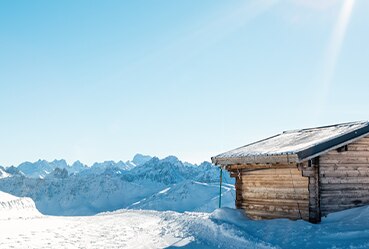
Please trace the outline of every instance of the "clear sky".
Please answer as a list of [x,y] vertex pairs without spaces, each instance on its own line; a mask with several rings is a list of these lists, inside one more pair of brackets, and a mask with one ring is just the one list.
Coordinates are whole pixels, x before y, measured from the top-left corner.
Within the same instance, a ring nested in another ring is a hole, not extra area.
[[369,119],[369,0],[252,0],[248,1],[224,0],[93,1],[89,0],[41,1],[9,1],[0,2],[0,165],[7,166],[25,161],[65,159],[69,162],[79,160],[85,163],[108,160],[128,160],[137,152],[162,157],[173,154],[185,161],[197,163],[217,154],[288,129],[302,128],[343,122]]

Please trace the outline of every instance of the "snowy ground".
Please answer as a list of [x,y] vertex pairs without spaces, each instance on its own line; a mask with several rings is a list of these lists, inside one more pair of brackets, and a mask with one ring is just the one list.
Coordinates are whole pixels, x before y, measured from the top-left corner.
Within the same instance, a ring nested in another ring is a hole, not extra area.
[[131,212],[124,212],[120,214],[115,214],[86,217],[58,217],[46,216],[41,218],[29,219],[21,219],[1,221],[0,236],[1,248],[162,248],[175,243],[175,238],[170,236],[165,236],[161,234],[162,221],[160,217],[149,213]]
[[1,220],[0,236],[1,248],[121,248],[176,248],[180,247],[191,248],[214,248],[221,245],[222,248],[228,248],[225,243],[230,242],[230,248],[233,242],[227,240],[234,239],[242,245],[250,245],[254,248],[271,248],[262,244],[258,243],[247,241],[232,235],[224,234],[218,238],[214,237],[218,232],[221,232],[216,224],[209,220],[209,214],[201,213],[190,213],[182,214],[174,212],[140,211],[127,210],[87,217],[61,217],[47,216],[35,218]]
[[170,211],[123,210],[91,216],[75,216],[71,217],[55,216],[44,216],[38,212],[31,198],[21,198],[0,192],[0,248],[143,248],[185,248],[189,249],[232,248],[301,248],[369,248],[369,206],[349,210],[332,214],[322,220],[322,224],[313,224],[303,221],[292,221],[284,219],[253,221],[246,218],[241,211],[228,208],[218,209],[211,213],[191,212],[181,213]]
[[47,216],[31,218],[14,218],[0,220],[0,238],[1,248],[369,248],[369,207],[364,207],[335,214],[324,220],[322,224],[316,225],[301,221],[278,220],[266,221],[251,221],[246,219],[237,210],[225,209],[220,209],[210,214],[204,213],[184,213],[151,211],[125,210],[88,217],[59,217]]

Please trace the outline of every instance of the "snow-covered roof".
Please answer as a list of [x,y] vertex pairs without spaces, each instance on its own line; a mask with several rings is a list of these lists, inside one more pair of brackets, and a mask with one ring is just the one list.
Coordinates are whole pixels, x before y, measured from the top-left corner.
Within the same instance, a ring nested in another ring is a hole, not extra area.
[[220,165],[234,164],[251,163],[284,163],[299,162],[307,160],[317,156],[329,150],[336,149],[364,136],[369,134],[369,121],[362,121],[360,122],[354,122],[321,127],[287,131],[269,138],[223,153],[212,158],[213,163]]

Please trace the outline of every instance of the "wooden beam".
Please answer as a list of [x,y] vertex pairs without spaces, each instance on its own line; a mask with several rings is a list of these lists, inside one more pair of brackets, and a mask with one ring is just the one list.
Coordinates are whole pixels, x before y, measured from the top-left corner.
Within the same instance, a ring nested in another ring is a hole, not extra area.
[[297,156],[298,155],[292,154],[290,155],[270,155],[252,156],[236,157],[218,158],[216,157],[212,158],[213,163],[217,165],[228,166],[228,165],[241,164],[289,164],[297,163],[299,160]]
[[308,187],[310,199],[309,197],[309,221],[313,223],[319,223],[321,220],[320,200],[321,196],[320,183],[320,175],[319,171],[320,169],[319,162],[319,158],[317,158],[313,160],[308,164],[310,167],[306,167],[304,171],[303,172],[303,176],[308,176],[309,178],[309,187]]
[[298,164],[292,163],[290,164],[234,164],[226,166],[226,169],[229,171],[236,171],[246,172],[252,171],[256,172],[257,170],[268,169],[279,169],[277,170],[284,169],[296,169],[297,165]]

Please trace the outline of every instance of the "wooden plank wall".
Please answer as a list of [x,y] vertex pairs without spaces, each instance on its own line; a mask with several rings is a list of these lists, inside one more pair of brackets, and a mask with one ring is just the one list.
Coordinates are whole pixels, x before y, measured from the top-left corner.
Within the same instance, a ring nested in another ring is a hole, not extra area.
[[319,166],[319,158],[314,158],[313,160],[302,163],[299,166],[302,171],[302,175],[309,178],[308,179],[309,185],[308,184],[309,194],[309,221],[313,223],[318,223],[321,221],[320,198],[320,189]]
[[331,151],[321,156],[319,160],[320,167],[319,174],[320,179],[321,211],[324,216],[330,213],[367,204],[369,204],[369,136],[368,136],[346,146],[348,150],[339,152],[336,150]]
[[[301,171],[299,171],[296,165],[274,165],[264,169],[249,169],[253,167],[248,164],[247,169],[236,170],[234,169],[230,170],[231,174],[236,180],[236,207],[245,210],[247,215],[253,219],[268,219],[277,218],[302,219],[309,220],[309,202],[308,181],[308,177],[303,177]],[[261,167],[259,165],[255,165],[255,168]]]

